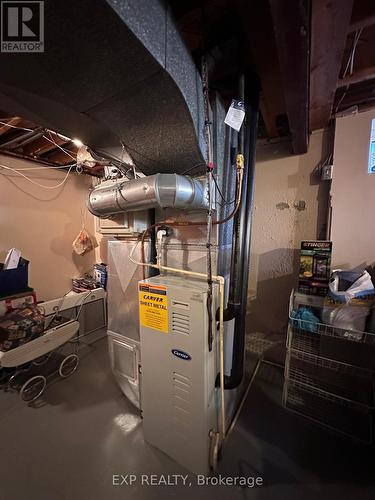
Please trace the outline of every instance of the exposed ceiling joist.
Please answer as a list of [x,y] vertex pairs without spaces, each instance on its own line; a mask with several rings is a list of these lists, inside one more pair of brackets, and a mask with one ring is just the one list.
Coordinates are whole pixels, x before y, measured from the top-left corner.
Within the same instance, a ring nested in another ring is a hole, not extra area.
[[[48,166],[68,167],[78,161],[78,146],[69,138],[19,117],[10,117],[0,110],[0,121],[6,125],[0,125],[0,153],[5,155],[41,163]],[[88,164],[81,154],[80,161],[80,165],[84,173],[96,176],[100,176],[103,171],[104,162],[99,161]]]
[[293,150],[296,155],[306,153],[308,145],[308,110],[309,104],[308,100],[309,78],[309,53],[310,49],[309,38],[309,24],[309,0],[270,0],[270,4],[281,72],[290,131],[291,133]]
[[240,2],[240,11],[244,26],[244,31],[246,35],[251,54],[251,60],[261,80],[260,110],[264,121],[268,137],[273,138],[279,135],[276,123],[278,115],[285,115],[285,104],[283,92],[277,52],[272,21],[268,2],[261,0],[255,0],[251,2]]
[[311,45],[310,107],[310,130],[315,130],[327,126],[331,117],[335,95],[336,87],[343,58],[348,30],[352,13],[353,0],[312,0]]
[[358,110],[362,111],[363,109],[367,109],[373,107],[375,102],[375,96],[370,98],[368,94],[365,94],[361,96],[357,95],[352,98],[350,97],[346,99],[345,100],[345,105],[340,105],[338,109],[338,113],[346,112],[349,108],[356,108],[357,112]]
[[44,129],[38,129],[32,134],[28,137],[23,137],[23,139],[12,147],[11,149],[17,149],[22,148],[27,145],[42,137],[44,133]]
[[357,30],[366,28],[375,25],[375,15],[369,17],[350,24],[348,29],[348,33],[351,33],[357,31]]
[[42,136],[43,134],[43,129],[39,127],[34,130],[22,133],[13,138],[8,141],[2,143],[0,146],[1,149],[7,148],[10,149],[16,149],[24,144],[27,144]]
[[337,102],[338,111],[340,112],[344,110],[353,106],[357,106],[360,110],[363,107],[365,107],[374,102],[375,96],[375,92],[374,81],[370,81],[363,84],[354,85],[349,88],[350,89],[342,88],[338,90],[337,98],[338,104]]
[[372,67],[365,68],[358,71],[352,75],[346,77],[339,80],[337,84],[337,88],[340,88],[359,83],[374,79],[375,79],[375,66],[370,66]]
[[53,151],[49,154],[43,157],[45,159],[53,163],[63,164],[70,163],[74,162],[77,154],[77,150],[71,150],[64,148],[66,152],[63,151],[59,149]]
[[375,25],[375,4],[374,0],[355,0],[353,9],[352,16],[348,30],[348,33],[351,33],[361,29],[367,28],[371,26]]
[[6,125],[0,125],[0,135],[2,135],[10,131],[12,127],[14,127],[18,125],[22,120],[20,117],[13,117],[9,119],[3,119],[1,121],[8,124]]
[[43,137],[35,141],[27,146],[28,147],[23,148],[23,153],[26,155],[34,154],[32,155],[41,155],[53,150],[70,142],[70,139],[65,139],[58,135],[59,134],[54,134],[50,133],[55,144],[53,142],[49,142]]
[[270,138],[274,138],[278,136],[278,132],[276,124],[276,120],[277,116],[271,111],[268,105],[268,101],[264,95],[264,87],[262,87],[262,92],[260,98],[260,109],[263,119],[268,137]]

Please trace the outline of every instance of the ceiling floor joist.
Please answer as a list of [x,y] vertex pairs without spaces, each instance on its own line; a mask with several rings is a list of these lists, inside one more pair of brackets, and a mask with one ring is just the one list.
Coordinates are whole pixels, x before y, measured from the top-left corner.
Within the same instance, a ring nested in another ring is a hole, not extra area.
[[309,104],[308,100],[309,78],[309,57],[310,47],[309,40],[310,12],[308,0],[290,0],[286,2],[282,0],[270,0],[270,4],[281,72],[288,118],[292,141],[293,150],[295,154],[302,154],[307,152],[308,144],[308,120]]
[[367,68],[362,69],[356,72],[352,75],[346,77],[339,80],[337,84],[337,88],[347,87],[347,86],[355,84],[364,82],[375,78],[375,65]]
[[310,92],[310,130],[320,129],[328,125],[332,112],[336,88],[343,59],[347,35],[353,8],[353,0],[312,0],[311,65]]

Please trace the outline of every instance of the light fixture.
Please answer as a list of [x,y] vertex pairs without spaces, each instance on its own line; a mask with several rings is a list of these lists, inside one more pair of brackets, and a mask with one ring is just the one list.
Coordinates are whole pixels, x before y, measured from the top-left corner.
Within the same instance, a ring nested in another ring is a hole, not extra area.
[[80,140],[75,138],[71,140],[73,141],[72,142],[78,147],[79,147],[83,146],[83,142]]

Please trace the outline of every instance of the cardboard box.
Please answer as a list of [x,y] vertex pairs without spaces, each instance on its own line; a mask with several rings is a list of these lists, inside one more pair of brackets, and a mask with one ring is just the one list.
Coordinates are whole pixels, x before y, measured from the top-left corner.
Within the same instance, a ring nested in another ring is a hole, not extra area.
[[17,294],[25,292],[30,290],[28,286],[28,269],[29,261],[21,257],[19,263],[18,267],[13,269],[4,269],[4,264],[0,263],[0,297],[3,297]]

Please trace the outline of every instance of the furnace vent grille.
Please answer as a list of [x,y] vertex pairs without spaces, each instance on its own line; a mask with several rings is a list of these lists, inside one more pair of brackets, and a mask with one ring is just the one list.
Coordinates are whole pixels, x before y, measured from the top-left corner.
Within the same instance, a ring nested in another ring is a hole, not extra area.
[[178,427],[180,433],[180,437],[186,437],[190,435],[192,431],[191,422],[191,380],[187,377],[177,372],[173,372],[173,418]]
[[183,313],[173,311],[172,314],[172,332],[174,333],[187,334],[187,336],[190,332],[190,319],[188,315],[182,314]]

